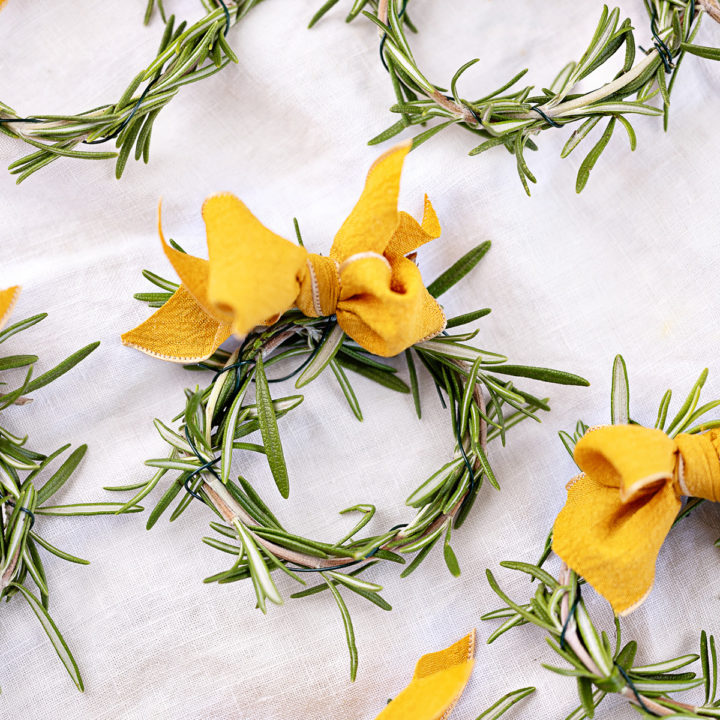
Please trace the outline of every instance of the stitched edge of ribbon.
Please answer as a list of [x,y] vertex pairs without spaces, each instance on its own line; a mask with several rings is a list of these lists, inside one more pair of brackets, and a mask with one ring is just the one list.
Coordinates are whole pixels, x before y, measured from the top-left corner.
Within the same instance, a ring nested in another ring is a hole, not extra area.
[[[475,628],[470,633],[468,652],[465,662],[469,662],[474,659],[476,648],[476,640],[477,632]],[[445,713],[441,716],[440,720],[447,720],[457,704],[465,690],[466,685],[465,685],[451,703]]]
[[[12,312],[17,301],[19,297],[21,289],[20,286],[16,286],[12,296],[5,312],[0,318],[0,328],[2,328],[6,322]],[[2,5],[2,0],[0,0],[0,5]]]
[[389,262],[385,256],[379,253],[372,251],[364,251],[362,252],[354,254],[349,257],[341,264],[339,266],[338,272],[340,273],[351,264],[359,260],[371,258],[379,259],[383,261],[389,270],[393,270]]
[[[180,364],[200,362],[208,358],[213,354],[191,357],[175,357],[156,352],[142,346],[136,343],[132,343],[121,338],[121,341],[123,345],[140,351],[155,358]],[[218,329],[215,336],[214,345],[221,330],[222,324]],[[221,342],[218,347],[222,344]]]

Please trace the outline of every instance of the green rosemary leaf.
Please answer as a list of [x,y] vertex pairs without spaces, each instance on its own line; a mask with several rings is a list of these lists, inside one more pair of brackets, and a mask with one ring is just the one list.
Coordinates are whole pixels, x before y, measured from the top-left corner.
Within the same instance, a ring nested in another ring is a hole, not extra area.
[[580,386],[588,386],[591,384],[587,380],[574,374],[562,371],[544,368],[527,366],[502,364],[504,365],[495,365],[487,370],[492,373],[522,377],[556,384]]
[[310,21],[308,25],[309,29],[313,27],[323,16],[339,2],[339,0],[327,0],[321,7],[313,16]]
[[693,663],[697,661],[700,656],[696,654],[687,654],[667,661],[646,665],[633,667],[632,670],[633,675],[646,676],[656,676],[674,672],[681,668]]
[[463,458],[456,458],[446,464],[432,475],[409,496],[406,500],[407,505],[413,507],[420,507],[442,487],[446,483],[455,477],[460,469],[464,466],[464,462]]
[[351,589],[360,589],[367,592],[376,593],[382,591],[383,587],[374,583],[363,581],[353,576],[330,570],[326,573],[333,580]]
[[61,488],[73,473],[85,455],[87,450],[87,445],[82,445],[75,449],[60,467],[38,491],[37,498],[38,505],[42,505]]
[[49,552],[64,560],[77,564],[85,565],[89,565],[90,561],[74,556],[57,548],[39,535],[33,531],[30,531],[29,535],[35,542]]
[[469,151],[468,156],[476,156],[488,150],[501,145],[507,145],[507,139],[504,137],[493,137],[481,143]]
[[23,331],[31,327],[40,322],[47,317],[47,313],[41,313],[13,324],[9,326],[0,332],[0,344],[14,335]]
[[23,394],[28,394],[37,390],[47,385],[61,376],[70,370],[85,358],[99,346],[101,342],[94,342],[74,353],[55,367],[31,381],[23,390]]
[[702,629],[701,636],[701,650],[700,654],[702,671],[702,675],[704,679],[705,695],[704,704],[707,705],[711,702],[712,686],[712,681],[710,671],[710,659],[707,635],[706,631]]
[[637,650],[637,643],[634,641],[629,641],[617,655],[614,661],[628,671],[631,669]]
[[31,365],[38,361],[38,356],[34,355],[16,355],[12,356],[7,356],[3,358],[0,358],[0,371],[22,367]]
[[456,123],[457,119],[452,119],[433,126],[427,130],[413,137],[412,144],[412,149],[415,149],[440,132],[449,126]]
[[690,43],[682,42],[680,46],[683,51],[702,58],[711,60],[720,61],[720,48],[695,45]]
[[65,666],[70,676],[77,687],[82,691],[84,687],[78,666],[67,644],[47,611],[32,593],[20,583],[11,583],[11,586],[17,589],[25,598],[42,625],[58,655]]
[[540,567],[526,563],[513,561],[504,561],[499,564],[503,567],[529,574],[531,577],[540,581],[547,587],[554,590],[559,587],[559,583],[547,572]]
[[593,691],[593,684],[587,677],[577,677],[577,688],[581,704],[588,718],[594,718],[595,713],[595,709]]
[[409,125],[405,119],[401,119],[374,137],[369,140],[367,144],[371,146],[381,143],[394,137],[400,133]]
[[332,358],[329,364],[351,409],[358,420],[363,421],[363,416],[356,395],[348,379],[339,363]]
[[289,478],[283,450],[278,428],[276,415],[263,365],[262,356],[258,355],[255,370],[256,396],[260,429],[267,456],[269,466],[279,491],[283,498],[289,498]]
[[[35,514],[39,515],[60,516],[79,516],[102,515],[115,515],[119,509],[125,506],[121,503],[102,502],[98,503],[80,503],[60,505],[46,505],[35,509]],[[136,505],[124,511],[129,513],[141,512],[145,509]]]
[[459,429],[461,434],[465,433],[469,419],[471,405],[473,402],[478,378],[478,374],[482,363],[482,359],[478,357],[473,364],[468,378],[465,384],[464,392],[460,404],[461,410],[460,414]]
[[298,389],[308,384],[318,377],[333,359],[342,346],[345,336],[344,332],[340,326],[335,324],[330,332],[321,344],[313,358],[297,379],[295,385]]
[[179,285],[156,274],[148,270],[142,270],[142,276],[157,286],[166,291],[173,293],[178,289]]
[[448,320],[446,326],[447,329],[451,329],[474,321],[491,313],[491,308],[484,308],[479,310],[457,316]]
[[464,255],[427,287],[428,292],[435,298],[439,297],[451,288],[474,268],[489,250],[491,246],[491,241],[486,241],[481,243]]
[[150,514],[145,529],[150,530],[171,503],[183,488],[183,484],[189,475],[189,473],[182,473],[174,482],[170,484],[166,491]]
[[626,130],[629,139],[630,149],[631,151],[635,151],[637,147],[637,137],[634,129],[629,121],[622,115],[617,115],[616,118],[623,126]]
[[234,445],[234,441],[238,420],[241,414],[242,405],[250,380],[250,375],[238,391],[231,405],[227,415],[223,432],[223,436],[221,454],[221,480],[226,485],[230,476]]
[[479,715],[475,720],[497,720],[516,704],[526,697],[535,692],[536,687],[527,687],[512,691],[507,694]]
[[350,358],[359,362],[364,365],[377,369],[383,372],[393,374],[397,373],[397,369],[385,362],[382,362],[365,351],[360,347],[357,349],[346,344],[340,349],[339,357],[344,358]]
[[614,361],[612,375],[611,406],[611,422],[615,425],[629,424],[629,385],[626,365],[624,359],[621,355],[617,355]]
[[377,369],[371,365],[359,362],[348,356],[342,355],[336,359],[337,365],[369,379],[383,386],[400,393],[407,394],[411,392],[411,388],[401,379],[392,372]]
[[451,534],[451,529],[452,525],[448,523],[444,544],[443,553],[445,562],[451,574],[455,577],[459,577],[461,574],[461,570],[456,556],[450,544]]
[[612,117],[599,141],[585,158],[580,167],[577,178],[576,187],[576,192],[579,193],[585,188],[591,172],[600,156],[607,146],[613,133],[616,121],[615,117]]
[[411,349],[406,349],[404,353],[408,369],[411,385],[411,390],[415,409],[418,419],[421,419],[422,415],[422,411],[417,372]]
[[440,533],[434,535],[431,541],[423,546],[407,567],[401,572],[401,578],[405,578],[411,574],[424,560],[431,551],[440,538]]
[[21,551],[22,562],[28,573],[35,583],[40,592],[43,606],[47,609],[47,602],[48,590],[45,576],[40,559],[37,555],[37,551],[34,552],[30,549],[35,547],[29,537],[24,544]]
[[568,157],[571,153],[593,129],[598,124],[601,119],[601,115],[595,115],[584,121],[571,135],[561,152],[561,157],[564,158]]
[[277,605],[282,605],[283,601],[271,577],[267,567],[254,541],[248,531],[240,520],[236,519],[233,523],[237,530],[245,552],[257,593],[258,604],[262,612],[266,613],[265,598]]
[[673,437],[684,429],[686,422],[692,417],[699,400],[700,394],[708,375],[708,369],[705,368],[691,390],[680,409],[666,430],[667,434]]
[[351,681],[354,682],[356,678],[358,665],[358,654],[355,639],[354,629],[352,623],[348,609],[334,582],[323,573],[321,574],[326,581],[340,611],[345,631],[348,648],[350,656],[350,673]]
[[511,608],[528,622],[543,628],[553,634],[557,634],[556,628],[538,618],[529,611],[523,606],[519,605],[510,599],[502,590],[498,584],[492,572],[487,568],[486,575],[489,583],[494,592]]
[[664,431],[668,411],[672,396],[672,390],[667,390],[661,401],[656,422],[655,427]]
[[[264,516],[268,525],[278,529],[282,529],[281,525],[279,521],[264,502],[259,495],[245,478],[241,476],[238,476],[238,480],[249,499],[261,512]],[[233,486],[230,482],[228,486],[231,492],[233,491]]]

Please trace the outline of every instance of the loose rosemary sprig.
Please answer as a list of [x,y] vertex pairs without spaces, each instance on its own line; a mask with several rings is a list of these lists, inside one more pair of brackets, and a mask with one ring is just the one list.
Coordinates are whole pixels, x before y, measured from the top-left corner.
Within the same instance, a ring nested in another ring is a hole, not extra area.
[[[451,545],[451,534],[466,518],[485,480],[499,488],[487,456],[487,442],[499,437],[504,444],[506,431],[525,418],[538,419],[538,412],[550,410],[546,402],[513,385],[516,376],[563,384],[586,385],[588,381],[561,371],[507,364],[505,357],[469,344],[478,331],[442,335],[414,346],[405,353],[410,385],[400,378],[394,366],[370,354],[345,335],[334,318],[310,318],[291,310],[269,327],[255,329],[233,353],[221,351],[194,368],[216,372],[208,386],[186,391],[185,410],[174,419],[175,428],[156,419],[155,427],[170,448],[169,456],[145,462],[158,470],[124,506],[130,509],[150,493],[170,470],[176,473],[147,521],[149,529],[177,498],[170,520],[178,518],[195,498],[205,503],[219,518],[209,524],[218,537],[205,537],[202,541],[234,558],[231,568],[208,578],[206,582],[228,583],[250,578],[255,589],[258,607],[265,613],[267,602],[284,602],[271,574],[278,570],[305,586],[304,573],[318,573],[320,583],[293,594],[294,599],[328,590],[341,611],[351,657],[351,678],[356,676],[357,655],[351,618],[340,591],[352,591],[386,611],[392,608],[380,595],[382,586],[358,577],[383,560],[403,564],[406,557],[414,556],[400,576],[411,574],[439,543],[451,574],[460,574],[459,563]],[[302,388],[329,369],[338,382],[352,412],[362,420],[360,405],[348,375],[357,373],[401,394],[411,394],[419,417],[422,412],[417,370],[424,367],[437,388],[441,403],[448,409],[456,446],[453,455],[440,469],[407,496],[406,504],[416,510],[416,516],[380,534],[360,535],[375,513],[375,506],[363,503],[340,512],[359,514],[358,522],[338,541],[322,541],[299,536],[285,528],[246,478],[232,478],[232,464],[248,451],[265,455],[281,496],[288,497],[289,481],[277,420],[300,405],[303,395],[271,396],[271,383],[296,377],[295,387]],[[490,247],[483,242],[427,287],[437,298],[473,268]],[[163,291],[136,295],[156,307],[167,301],[177,285],[146,271],[143,275]],[[490,310],[482,309],[451,320],[447,328],[454,328],[486,315]],[[276,376],[276,366],[295,368]],[[249,442],[251,433],[260,436]]]
[[[91,353],[100,344],[95,342],[77,351],[55,367],[33,378],[33,373],[39,358],[34,354],[0,356],[0,378],[5,372],[26,367],[26,376],[19,386],[10,391],[4,377],[0,382],[2,389],[0,396],[0,519],[0,599],[9,600],[18,594],[26,600],[37,617],[76,686],[83,691],[83,682],[76,662],[67,644],[48,612],[49,586],[41,554],[41,549],[69,562],[88,564],[86,560],[74,556],[56,547],[40,534],[36,521],[43,516],[63,516],[115,514],[122,505],[115,503],[50,504],[51,499],[72,475],[85,455],[87,446],[82,445],[73,450],[51,474],[49,469],[52,463],[70,448],[69,443],[47,455],[28,448],[28,436],[11,431],[7,422],[17,425],[16,410],[32,401],[28,396],[66,373]],[[0,343],[40,322],[47,316],[43,313],[18,322],[0,332]],[[139,508],[127,508],[135,512]]]
[[[539,562],[535,565],[523,562],[502,562],[503,567],[530,575],[538,584],[533,597],[523,605],[513,601],[502,589],[491,571],[487,570],[488,581],[495,592],[507,605],[483,616],[484,620],[502,619],[502,624],[488,637],[489,644],[514,627],[530,623],[546,631],[548,645],[571,667],[542,666],[558,674],[575,678],[581,705],[568,715],[566,720],[580,720],[594,717],[596,709],[608,694],[618,694],[628,699],[643,717],[707,718],[720,717],[717,650],[714,637],[703,630],[700,639],[700,652],[650,664],[634,665],[634,659],[638,646],[634,640],[622,645],[620,619],[615,617],[615,642],[613,647],[607,634],[598,630],[588,612],[581,594],[584,581],[563,564],[557,580],[542,567],[550,554],[551,538],[548,538]],[[720,425],[720,419],[701,420],[707,413],[720,406],[720,399],[699,406],[700,395],[708,373],[704,370],[674,417],[667,421],[672,394],[668,389],[661,401],[655,426],[673,437],[680,433],[697,433]],[[611,417],[613,424],[635,423],[629,412],[629,389],[625,361],[619,355],[614,362],[611,401]],[[692,705],[673,699],[672,694],[703,686],[704,698],[700,705]],[[589,427],[580,421],[573,435],[561,432],[561,438],[571,454],[577,441]],[[687,516],[702,501],[690,498],[675,522]],[[683,669],[701,659],[702,676]]]
[[[0,101],[0,131],[33,147],[34,151],[12,163],[9,167],[19,183],[38,170],[61,157],[99,160],[116,159],[116,177],[120,178],[133,150],[135,159],[148,162],[153,125],[159,113],[178,93],[184,85],[202,80],[216,73],[237,59],[226,38],[227,31],[262,0],[202,0],[208,14],[190,26],[184,21],[177,24],[173,14],[167,20],[156,58],[134,78],[118,101],[77,114],[61,115],[34,114],[29,116],[19,114]],[[116,143],[117,151],[95,151],[82,147],[112,142]],[[150,1],[145,15],[148,21],[154,5]]]
[[[565,144],[560,156],[567,157],[600,123],[606,122],[603,132],[580,166],[576,184],[577,193],[584,188],[591,172],[619,123],[627,132],[631,150],[636,148],[636,135],[629,119],[633,114],[662,115],[667,130],[671,95],[682,60],[689,53],[707,59],[720,60],[720,48],[699,46],[693,43],[704,11],[720,22],[720,7],[715,0],[644,0],[650,21],[653,45],[636,60],[637,49],[634,30],[629,19],[620,22],[620,9],[604,7],[595,32],[582,58],[565,66],[548,87],[536,91],[533,86],[515,88],[528,69],[520,71],[500,87],[474,100],[465,99],[458,87],[461,76],[481,59],[475,58],[461,66],[449,82],[449,89],[433,84],[419,67],[412,52],[406,31],[415,29],[407,19],[406,0],[355,0],[348,16],[348,22],[362,13],[379,27],[381,35],[381,59],[389,74],[396,99],[390,110],[401,118],[369,142],[375,144],[392,138],[408,127],[432,125],[415,136],[415,148],[446,128],[457,125],[483,139],[469,154],[476,155],[497,146],[503,146],[515,156],[518,173],[526,192],[536,180],[525,159],[525,151],[538,149],[533,138],[543,131],[580,123]],[[624,47],[624,61],[612,82],[589,92],[578,92],[577,84],[605,64]],[[311,22],[311,26],[337,3],[332,0],[321,8]],[[660,97],[661,107],[651,104],[656,95]]]

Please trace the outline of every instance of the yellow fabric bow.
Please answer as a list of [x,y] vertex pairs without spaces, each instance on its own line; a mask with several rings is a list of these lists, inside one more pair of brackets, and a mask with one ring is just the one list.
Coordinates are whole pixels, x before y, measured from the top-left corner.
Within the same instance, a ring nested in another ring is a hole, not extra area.
[[598,428],[587,433],[575,446],[575,460],[583,473],[568,484],[568,498],[555,523],[553,545],[555,553],[609,601],[617,614],[628,614],[642,603],[652,589],[656,562],[660,549],[680,510],[682,496],[698,497],[715,502],[720,501],[720,431],[712,430],[700,435],[679,434],[674,440],[660,430],[633,425],[618,425]]
[[140,326],[122,336],[123,343],[164,359],[179,362],[199,361],[210,356],[232,333],[243,337],[257,325],[269,323],[295,305],[308,317],[335,315],[343,330],[373,355],[394,356],[415,343],[440,333],[447,323],[441,308],[424,287],[417,265],[405,256],[441,234],[439,223],[427,196],[422,224],[397,209],[400,175],[409,144],[403,144],[383,155],[372,165],[359,201],[335,237],[329,257],[313,254],[266,229],[237,197],[225,193],[207,199],[202,210],[206,225],[209,261],[170,248],[161,235],[164,251],[183,282],[168,302]]
[[449,717],[466,686],[470,678],[474,664],[476,634],[474,629],[469,635],[445,650],[425,655],[418,661],[411,683],[391,702],[385,707],[376,720],[444,720]]
[[20,293],[20,286],[14,286],[4,290],[0,290],[0,330],[5,325]]

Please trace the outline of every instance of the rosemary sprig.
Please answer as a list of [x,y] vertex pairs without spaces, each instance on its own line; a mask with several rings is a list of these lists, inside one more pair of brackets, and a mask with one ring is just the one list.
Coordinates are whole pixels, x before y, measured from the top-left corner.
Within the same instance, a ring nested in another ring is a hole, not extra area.
[[[319,573],[322,581],[291,596],[295,598],[328,590],[340,609],[350,651],[352,679],[357,672],[357,653],[351,619],[341,593],[350,591],[386,610],[392,609],[379,594],[383,587],[358,576],[385,560],[404,565],[406,557],[414,557],[401,574],[402,578],[413,572],[440,542],[451,574],[459,574],[460,567],[451,545],[451,530],[462,526],[485,480],[499,488],[487,456],[488,441],[500,438],[515,424],[549,409],[547,402],[515,387],[514,377],[525,377],[563,384],[586,385],[586,380],[560,371],[506,364],[506,357],[469,344],[479,331],[443,335],[415,345],[405,355],[410,377],[410,387],[399,377],[395,366],[371,355],[344,334],[333,318],[309,318],[294,310],[284,314],[274,325],[254,330],[233,353],[222,351],[192,369],[213,371],[215,375],[206,387],[186,390],[185,409],[175,419],[175,428],[156,420],[156,428],[169,447],[168,456],[145,462],[158,471],[124,506],[130,509],[150,493],[170,470],[175,474],[148,520],[149,529],[174,501],[171,520],[178,518],[195,498],[207,504],[219,519],[210,525],[218,537],[202,538],[209,545],[234,557],[233,566],[205,581],[223,583],[251,579],[260,609],[264,612],[268,602],[283,603],[272,574],[279,570],[304,586],[306,573]],[[270,387],[277,381],[296,378],[296,387],[303,387],[329,369],[340,385],[352,412],[361,419],[360,406],[349,376],[356,372],[402,394],[412,394],[418,415],[422,412],[416,372],[423,367],[434,382],[443,405],[449,411],[455,451],[439,470],[409,494],[406,504],[416,510],[415,518],[378,534],[360,535],[375,513],[373,505],[358,505],[341,512],[359,514],[359,522],[339,541],[323,541],[299,536],[283,526],[246,478],[231,478],[231,464],[248,451],[264,454],[282,496],[290,490],[277,421],[302,403],[303,395],[271,396]],[[474,267],[490,246],[485,244],[473,250],[428,287],[437,294],[446,291]],[[147,272],[143,274],[164,292],[138,295],[154,305],[166,301],[176,285]],[[295,367],[278,375],[275,365]],[[261,435],[253,442],[247,442],[252,433]]]
[[[51,473],[50,468],[71,446],[66,445],[47,455],[28,448],[28,435],[19,435],[9,429],[6,420],[14,419],[15,410],[31,401],[29,395],[66,373],[91,353],[100,344],[95,342],[74,353],[55,367],[38,376],[32,377],[39,358],[34,354],[0,356],[0,376],[13,369],[25,369],[24,381],[11,391],[3,377],[0,398],[0,510],[0,598],[8,601],[16,595],[23,597],[37,617],[77,688],[83,691],[83,681],[77,664],[66,642],[48,612],[49,586],[40,549],[69,562],[84,564],[89,562],[56,547],[41,535],[36,522],[42,515],[82,515],[115,514],[122,505],[115,503],[49,504],[53,497],[73,474],[86,453],[87,446],[81,445],[67,455],[61,464]],[[0,343],[34,326],[47,316],[43,313],[18,322],[0,331]],[[127,508],[134,512],[140,508]]]
[[[116,159],[116,177],[120,179],[133,150],[135,159],[148,162],[153,125],[158,115],[185,85],[210,77],[237,59],[226,38],[227,31],[262,0],[203,0],[207,15],[190,26],[184,21],[177,23],[174,14],[167,18],[156,58],[133,79],[117,102],[76,114],[35,114],[24,117],[0,101],[0,131],[31,146],[34,150],[11,164],[8,168],[20,183],[35,172],[61,157],[99,160]],[[83,148],[113,141],[118,151],[97,151]],[[149,20],[154,4],[151,0],[148,4],[145,19]],[[158,3],[164,20],[165,16],[162,3]]]
[[[501,145],[515,156],[519,176],[527,193],[536,179],[525,159],[525,151],[538,149],[533,138],[545,130],[580,122],[561,150],[565,158],[605,119],[605,129],[580,166],[576,183],[578,193],[585,187],[591,172],[619,124],[627,131],[631,151],[638,142],[629,115],[661,115],[668,128],[670,98],[681,62],[687,53],[709,60],[720,60],[720,48],[694,45],[703,12],[720,22],[720,6],[717,0],[645,0],[654,45],[636,63],[637,45],[629,18],[620,23],[620,10],[604,7],[597,28],[582,58],[565,66],[548,87],[535,92],[532,86],[513,89],[528,71],[523,69],[500,87],[474,100],[465,99],[458,90],[459,79],[480,59],[473,59],[461,66],[449,82],[449,90],[430,82],[416,63],[405,30],[416,31],[407,11],[407,0],[354,0],[347,17],[348,22],[363,14],[378,26],[381,34],[380,55],[391,79],[396,102],[390,109],[401,118],[370,141],[372,145],[389,139],[411,126],[427,126],[414,139],[415,148],[447,127],[458,125],[483,140],[469,152],[472,156]],[[40,114],[22,115],[0,101],[0,131],[31,146],[34,150],[8,167],[19,183],[58,158],[116,160],[116,176],[120,178],[131,155],[148,163],[153,126],[158,114],[186,84],[206,79],[238,59],[226,38],[228,30],[262,0],[202,0],[207,15],[190,26],[166,15],[162,2],[157,2],[165,27],[155,60],[137,75],[117,102],[76,114]],[[624,47],[624,63],[613,81],[590,92],[574,92],[577,84],[613,58]],[[312,16],[310,28],[340,1],[329,0]],[[118,151],[93,151],[82,147],[114,141]],[[157,3],[148,0],[145,16],[146,25]],[[662,106],[650,104],[659,95]]]
[[[584,581],[563,564],[557,580],[542,567],[549,554],[549,539],[540,561],[535,565],[522,562],[502,562],[503,567],[526,574],[538,582],[534,595],[523,605],[514,601],[502,590],[493,573],[487,569],[488,582],[506,606],[483,615],[484,620],[502,619],[502,623],[488,638],[490,644],[512,628],[530,623],[546,631],[548,644],[570,667],[543,664],[550,671],[576,679],[580,704],[565,720],[580,720],[594,717],[596,709],[608,694],[618,694],[629,700],[643,717],[707,718],[720,717],[720,696],[718,692],[718,666],[715,639],[705,631],[701,632],[699,654],[690,654],[650,664],[635,665],[634,660],[638,646],[634,640],[622,646],[620,618],[615,618],[615,642],[613,646],[607,634],[598,630],[587,610],[580,591]],[[668,410],[672,394],[669,389],[662,398],[655,426],[673,436],[682,433],[695,433],[720,425],[720,419],[700,420],[709,412],[720,406],[720,399],[699,406],[700,395],[708,373],[704,370],[672,420],[668,423]],[[634,423],[629,411],[629,388],[625,363],[621,356],[617,356],[613,368],[611,400],[611,419],[613,424]],[[702,704],[694,705],[674,700],[671,695],[700,687],[705,688]],[[573,434],[561,433],[561,439],[571,454],[575,444],[589,427],[580,420]],[[701,501],[691,498],[675,522],[685,518]],[[701,676],[685,668],[700,659]]]
[[[720,48],[697,46],[694,41],[704,11],[720,22],[720,9],[716,0],[644,0],[654,43],[646,52],[637,46],[630,19],[621,20],[620,9],[604,7],[594,34],[581,60],[567,64],[549,85],[537,91],[533,86],[516,87],[528,70],[521,70],[500,87],[474,100],[466,99],[457,88],[463,74],[481,60],[477,57],[459,68],[445,88],[431,82],[415,60],[406,31],[415,29],[407,19],[406,0],[355,0],[347,19],[352,20],[361,13],[377,25],[381,35],[380,54],[391,80],[397,102],[389,109],[400,118],[369,142],[375,144],[390,139],[408,127],[429,126],[414,137],[414,147],[418,146],[446,128],[459,126],[483,140],[468,153],[475,156],[500,145],[515,156],[518,173],[526,192],[530,194],[529,184],[537,181],[526,161],[525,151],[538,149],[533,138],[542,132],[572,124],[579,124],[564,146],[561,156],[566,157],[603,121],[605,129],[580,166],[576,184],[577,193],[585,187],[592,170],[619,124],[627,131],[631,151],[636,148],[636,135],[629,118],[635,115],[662,115],[667,130],[669,117],[670,98],[682,60],[689,53],[706,59],[720,60]],[[620,70],[612,81],[589,92],[577,92],[577,84],[608,62],[624,48],[624,56]],[[311,26],[336,4],[330,2],[324,5],[312,20]],[[657,95],[660,99],[660,108],[651,102]],[[643,52],[636,62],[637,49]]]

